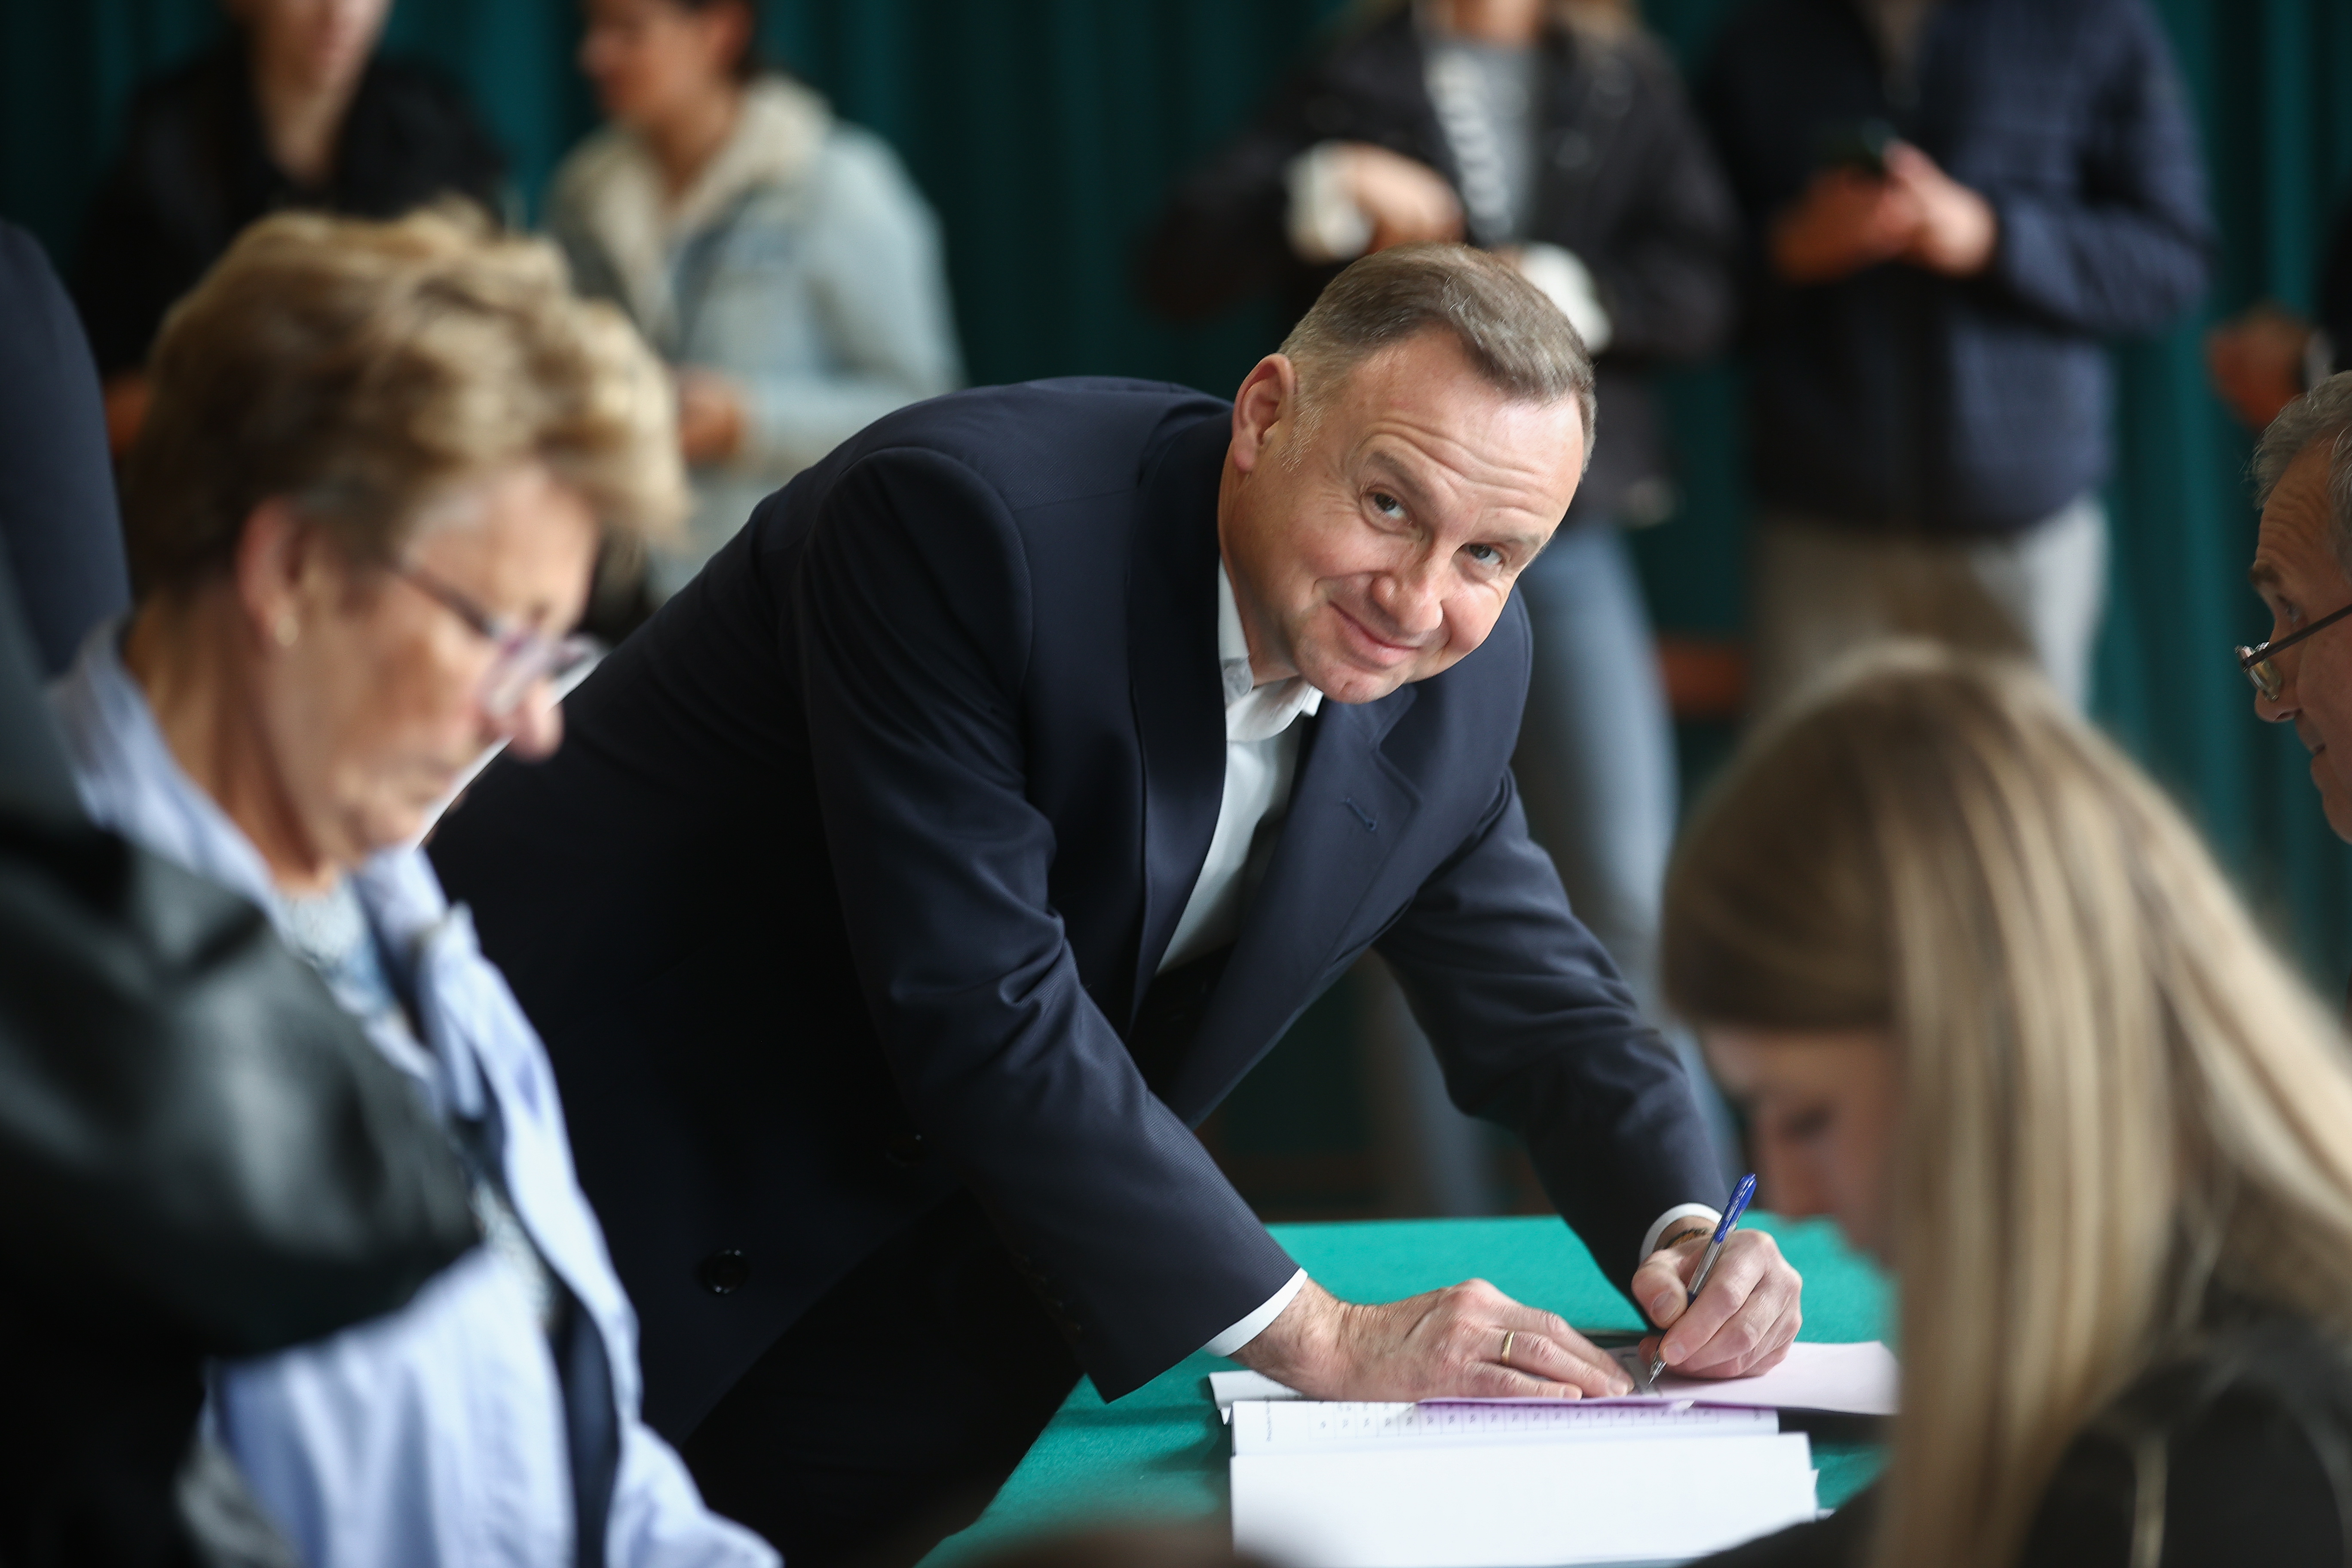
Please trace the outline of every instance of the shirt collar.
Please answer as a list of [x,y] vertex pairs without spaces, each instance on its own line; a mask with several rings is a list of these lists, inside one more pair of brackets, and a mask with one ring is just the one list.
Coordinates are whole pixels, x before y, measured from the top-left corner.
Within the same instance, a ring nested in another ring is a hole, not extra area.
[[1229,742],[1254,742],[1278,736],[1302,715],[1317,713],[1324,694],[1298,676],[1260,685],[1255,681],[1246,639],[1229,576],[1221,560],[1218,570],[1218,647]]

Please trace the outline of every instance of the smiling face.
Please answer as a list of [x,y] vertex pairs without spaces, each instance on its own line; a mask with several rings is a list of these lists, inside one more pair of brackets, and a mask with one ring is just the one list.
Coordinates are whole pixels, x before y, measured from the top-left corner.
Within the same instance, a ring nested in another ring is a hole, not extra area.
[[1583,464],[1580,411],[1572,396],[1549,405],[1516,399],[1488,383],[1448,332],[1431,331],[1370,355],[1325,395],[1317,416],[1300,431],[1297,373],[1286,357],[1271,354],[1252,372],[1236,398],[1232,442],[1220,496],[1220,541],[1260,683],[1297,673],[1335,701],[1366,703],[1450,668],[1482,644],[1507,603],[1515,579],[1551,537],[1574,494]]
[[[560,715],[541,687],[509,713],[493,714],[482,696],[497,649],[452,609],[394,574],[343,565],[331,550],[298,544],[261,623],[274,626],[289,611],[297,639],[268,660],[258,685],[261,726],[275,775],[312,852],[341,867],[410,837],[482,749],[504,739],[529,756],[551,752],[560,736]],[[504,622],[553,636],[575,622],[584,603],[598,537],[593,515],[577,494],[530,465],[481,483],[446,504],[404,549],[400,559]]]
[[1759,1178],[1759,1204],[1774,1213],[1791,1216],[1826,1215],[1835,1219],[1850,1245],[1892,1266],[1892,1156],[1902,1108],[1899,1059],[1887,1037],[1880,1031],[1796,1031],[1715,1026],[1702,1030],[1707,1060],[1727,1091],[1747,1110]]
[[[2272,613],[2271,640],[2281,638],[2352,602],[2352,583],[2331,546],[2336,528],[2327,492],[2330,440],[2322,439],[2304,450],[2278,480],[2264,508],[2250,580]],[[2329,825],[2340,837],[2352,841],[2352,620],[2326,628],[2273,658],[2284,683],[2277,700],[2255,697],[2256,714],[2269,722],[2291,723],[2311,755],[2310,771]]]

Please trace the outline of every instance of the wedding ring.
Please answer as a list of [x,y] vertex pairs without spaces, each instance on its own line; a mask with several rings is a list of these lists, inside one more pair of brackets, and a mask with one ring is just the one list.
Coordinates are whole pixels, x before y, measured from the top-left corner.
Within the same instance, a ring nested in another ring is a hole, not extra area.
[[1500,1357],[1500,1363],[1506,1366],[1510,1365],[1510,1359],[1516,1338],[1516,1331],[1507,1331]]

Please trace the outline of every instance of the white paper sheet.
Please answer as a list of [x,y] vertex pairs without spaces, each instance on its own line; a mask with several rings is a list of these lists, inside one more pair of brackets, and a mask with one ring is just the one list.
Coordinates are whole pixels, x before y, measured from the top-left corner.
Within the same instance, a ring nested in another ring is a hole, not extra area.
[[[1847,1343],[1798,1342],[1780,1366],[1756,1378],[1725,1380],[1684,1378],[1669,1373],[1658,1380],[1658,1395],[1636,1394],[1619,1399],[1580,1401],[1587,1405],[1687,1404],[1753,1408],[1800,1409],[1881,1416],[1895,1414],[1899,1390],[1899,1365],[1883,1342],[1874,1341]],[[1253,1371],[1211,1373],[1212,1393],[1225,1416],[1236,1400],[1298,1400],[1302,1394]],[[1450,1399],[1422,1402],[1431,1404],[1552,1405],[1560,1402],[1549,1399],[1492,1400]],[[1639,1348],[1628,1347],[1613,1352],[1633,1373]]]
[[1562,1565],[1680,1562],[1815,1517],[1815,1491],[1809,1444],[1802,1434],[1518,1446],[1449,1447],[1238,1455],[1230,1462],[1235,1546],[1297,1568],[1559,1568]]
[[1777,1411],[1669,1405],[1630,1405],[1552,1402],[1547,1405],[1423,1405],[1384,1402],[1242,1401],[1231,1408],[1234,1454],[1567,1443],[1700,1436],[1771,1435],[1780,1429]]
[[1223,1418],[1230,1419],[1231,1407],[1237,1401],[1299,1401],[1306,1397],[1297,1391],[1254,1371],[1244,1370],[1210,1373],[1208,1379],[1212,1394]]
[[[1778,1366],[1759,1376],[1737,1379],[1685,1378],[1668,1373],[1657,1379],[1657,1394],[1582,1401],[1593,1405],[1692,1403],[1720,1406],[1811,1410],[1877,1416],[1893,1415],[1898,1406],[1899,1366],[1884,1343],[1875,1341],[1849,1343],[1799,1342],[1790,1346],[1788,1357]],[[1545,1405],[1554,1402],[1541,1398],[1508,1400],[1440,1400],[1423,1403],[1486,1405],[1513,1404]],[[1639,1381],[1637,1347],[1612,1352]]]

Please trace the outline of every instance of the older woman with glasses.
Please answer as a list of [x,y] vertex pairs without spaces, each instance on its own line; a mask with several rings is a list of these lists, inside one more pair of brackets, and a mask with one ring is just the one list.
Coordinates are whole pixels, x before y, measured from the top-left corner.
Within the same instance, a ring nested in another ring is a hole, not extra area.
[[251,228],[167,321],[152,363],[154,398],[126,476],[125,516],[137,600],[129,622],[100,628],[54,691],[87,805],[109,826],[254,899],[442,1118],[468,1175],[484,1244],[432,1280],[405,1310],[294,1352],[217,1368],[211,1383],[213,1426],[304,1563],[319,1564],[773,1563],[757,1538],[708,1512],[675,1453],[641,1424],[635,1320],[576,1178],[545,1051],[414,844],[431,814],[484,748],[504,742],[544,754],[561,735],[551,686],[583,653],[564,634],[581,612],[601,534],[670,524],[685,503],[661,370],[615,313],[572,299],[552,251],[426,215],[387,225],[283,215]]

